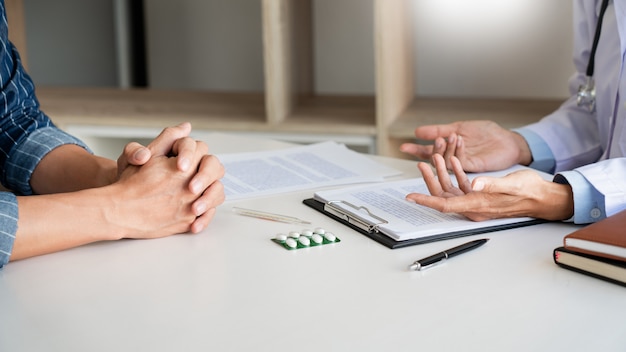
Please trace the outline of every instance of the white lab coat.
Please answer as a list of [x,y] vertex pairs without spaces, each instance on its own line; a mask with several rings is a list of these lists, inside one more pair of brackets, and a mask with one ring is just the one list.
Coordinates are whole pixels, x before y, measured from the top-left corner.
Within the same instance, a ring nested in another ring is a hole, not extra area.
[[[555,158],[555,170],[569,180],[573,172],[581,174],[588,183],[584,186],[571,181],[575,197],[575,212],[595,210],[591,214],[574,214],[579,220],[586,217],[593,221],[598,220],[598,207],[602,213],[602,217],[611,215],[626,208],[626,80],[624,55],[626,51],[626,0],[611,1],[605,14],[600,38],[595,57],[596,110],[593,114],[585,107],[577,107],[576,96],[579,86],[585,82],[585,74],[598,18],[601,0],[577,0],[574,5],[574,62],[577,73],[571,77],[569,85],[572,96],[560,108],[537,123],[525,127],[540,136],[548,146]],[[591,187],[596,195],[593,206],[578,204],[576,195],[584,193],[580,187]]]

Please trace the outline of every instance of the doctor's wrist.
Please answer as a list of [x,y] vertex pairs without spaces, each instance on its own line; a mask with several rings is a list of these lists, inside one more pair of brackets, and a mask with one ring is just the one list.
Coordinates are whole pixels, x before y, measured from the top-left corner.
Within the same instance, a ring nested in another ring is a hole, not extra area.
[[517,164],[523,165],[527,166],[531,164],[533,160],[531,150],[526,140],[523,136],[516,132],[511,132],[514,142],[517,147],[518,151]]

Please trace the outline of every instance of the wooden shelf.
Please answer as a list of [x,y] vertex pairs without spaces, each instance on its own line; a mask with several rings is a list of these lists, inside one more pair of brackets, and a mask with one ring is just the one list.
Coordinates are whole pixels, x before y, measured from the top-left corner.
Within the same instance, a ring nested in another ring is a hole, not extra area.
[[413,130],[420,125],[444,124],[462,120],[491,120],[496,121],[505,128],[514,128],[536,122],[544,116],[555,110],[563,102],[559,100],[502,99],[485,99],[415,98],[407,108],[389,127],[389,137],[403,139],[414,138]]
[[375,98],[366,96],[307,96],[305,97],[299,97],[296,104],[291,113],[281,125],[307,126],[312,131],[318,133],[337,133],[376,136],[376,119]]
[[265,96],[260,93],[224,93],[193,91],[168,91],[149,89],[63,88],[37,88],[37,94],[43,110],[61,127],[72,125],[107,125],[135,127],[162,127],[177,124],[183,121],[190,121],[196,129],[227,131],[243,131],[344,134],[372,136],[376,135],[374,97],[309,96],[299,98],[292,115],[288,116],[282,123],[274,124],[268,121],[265,116]]
[[264,98],[262,94],[254,93],[224,93],[189,91],[168,91],[140,89],[74,88],[37,88],[37,94],[43,110],[59,125],[87,123],[88,124],[114,124],[120,126],[159,126],[168,125],[186,120],[200,126],[222,128],[227,127],[237,129],[253,128],[265,124]]

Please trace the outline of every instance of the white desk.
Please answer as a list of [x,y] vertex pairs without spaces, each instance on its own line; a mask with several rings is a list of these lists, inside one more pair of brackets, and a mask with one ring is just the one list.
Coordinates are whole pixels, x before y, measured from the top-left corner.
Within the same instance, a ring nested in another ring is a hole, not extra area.
[[[572,225],[553,223],[487,234],[491,239],[486,245],[427,272],[409,272],[406,267],[415,259],[472,239],[465,238],[391,250],[301,204],[312,190],[224,204],[204,234],[182,235],[156,240],[129,240],[95,244],[58,253],[11,263],[0,271],[0,351],[456,351],[624,351],[626,347],[626,288],[558,268],[551,260],[552,250],[561,244],[562,237],[576,228]],[[230,212],[233,204],[302,217],[340,236],[341,243],[295,251],[287,251],[270,240],[278,232],[298,230],[302,227],[240,216]],[[215,152],[284,147],[272,141],[246,143],[221,135],[207,137]],[[406,171],[405,177],[418,175],[413,162],[385,159],[389,164]]]

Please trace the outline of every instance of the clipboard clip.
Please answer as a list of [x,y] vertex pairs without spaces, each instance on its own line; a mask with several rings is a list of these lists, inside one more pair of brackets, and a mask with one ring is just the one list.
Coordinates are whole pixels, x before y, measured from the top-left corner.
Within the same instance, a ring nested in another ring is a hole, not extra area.
[[[367,207],[361,206],[357,206],[346,201],[329,201],[324,204],[324,211],[332,214],[351,224],[356,226],[370,233],[375,232],[379,232],[378,226],[389,223],[388,221],[372,213]],[[337,205],[340,203],[354,209],[357,212],[364,210],[368,215],[370,217],[379,221],[378,223],[372,224],[357,214],[344,209]]]

